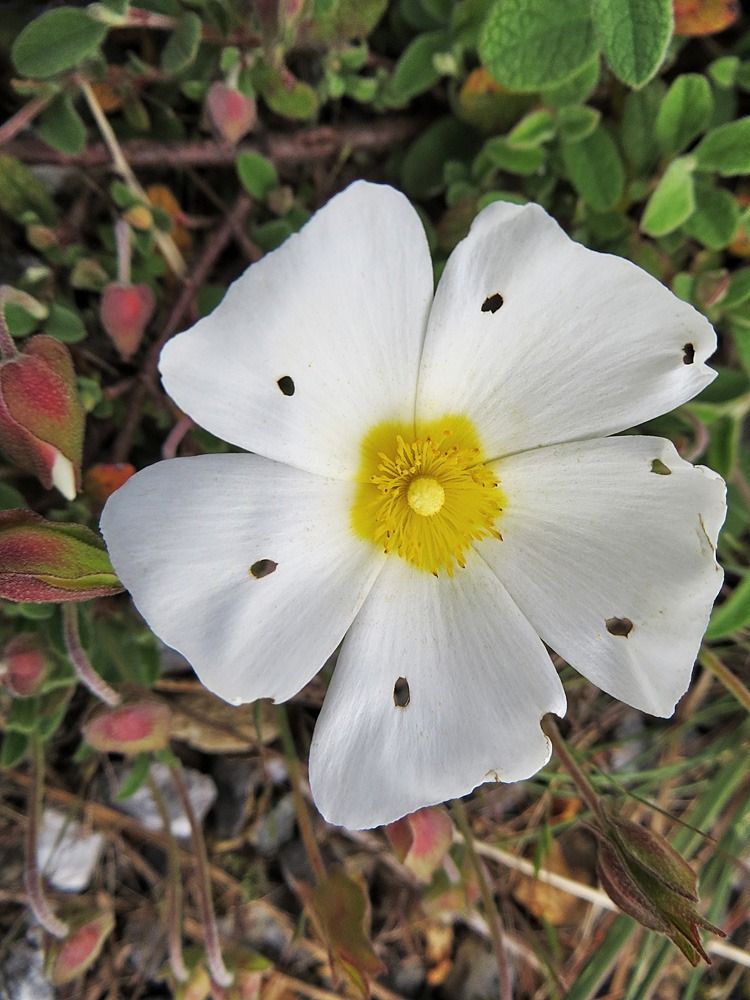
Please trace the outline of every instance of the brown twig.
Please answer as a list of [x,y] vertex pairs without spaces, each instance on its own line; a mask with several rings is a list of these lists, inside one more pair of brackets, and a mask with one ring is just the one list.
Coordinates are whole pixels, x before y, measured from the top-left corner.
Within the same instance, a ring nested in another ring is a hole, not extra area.
[[241,195],[219,229],[212,235],[191,275],[186,279],[183,288],[168,317],[160,335],[150,348],[131,396],[129,410],[113,446],[112,459],[114,463],[125,462],[129,455],[133,436],[139,424],[143,403],[155,380],[160,352],[165,344],[178,330],[197,290],[207,278],[220,255],[233,236],[235,225],[245,217],[250,205],[250,200],[246,195]]
[[0,146],[6,144],[27,127],[36,116],[44,109],[51,99],[51,95],[35,97],[26,104],[0,126]]
[[[338,127],[322,126],[289,133],[268,133],[263,143],[247,142],[233,148],[213,140],[164,144],[141,139],[124,141],[119,145],[126,160],[133,167],[183,168],[187,165],[198,167],[229,165],[234,163],[238,153],[247,151],[266,155],[278,165],[293,165],[326,160],[344,150],[382,152],[414,136],[425,126],[425,120],[416,117],[399,115],[365,123]],[[41,141],[29,138],[8,143],[6,152],[31,165],[50,165],[79,166],[88,169],[111,167],[112,159],[106,144],[91,144],[79,155],[68,155],[51,148]]]

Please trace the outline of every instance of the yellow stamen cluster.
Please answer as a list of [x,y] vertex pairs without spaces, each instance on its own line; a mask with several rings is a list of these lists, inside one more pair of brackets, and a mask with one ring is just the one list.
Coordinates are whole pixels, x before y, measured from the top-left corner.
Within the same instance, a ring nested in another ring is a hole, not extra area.
[[495,525],[502,510],[502,495],[492,470],[484,463],[473,427],[465,417],[449,417],[423,429],[418,437],[393,425],[379,426],[368,435],[363,446],[362,482],[353,511],[353,523],[357,533],[381,545],[386,553],[396,553],[419,568],[437,575],[442,568],[452,577],[456,565],[464,568],[467,551],[472,541],[488,537],[502,538]]

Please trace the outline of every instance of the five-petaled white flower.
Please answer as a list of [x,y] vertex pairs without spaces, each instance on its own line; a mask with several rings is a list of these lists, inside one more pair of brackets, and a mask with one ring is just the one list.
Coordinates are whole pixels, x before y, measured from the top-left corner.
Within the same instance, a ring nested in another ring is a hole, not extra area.
[[160,363],[164,385],[177,404],[207,430],[252,454],[213,454],[158,463],[134,476],[108,501],[101,523],[115,569],[154,631],[188,658],[206,686],[231,703],[290,698],[306,684],[344,639],[310,748],[310,780],[315,802],[328,821],[357,829],[385,823],[423,806],[462,795],[486,780],[516,781],[532,775],[551,753],[539,723],[546,711],[564,715],[566,698],[544,642],[604,691],[644,711],[668,717],[685,689],[721,578],[714,547],[724,515],[724,483],[715,473],[681,460],[670,441],[643,436],[606,437],[672,409],[697,394],[716,374],[703,363],[715,349],[715,334],[705,318],[628,260],[593,252],[571,241],[542,208],[495,202],[484,209],[450,257],[434,297],[430,254],[419,217],[402,193],[359,181],[329,202],[301,231],[242,275],[212,314],[166,344]]

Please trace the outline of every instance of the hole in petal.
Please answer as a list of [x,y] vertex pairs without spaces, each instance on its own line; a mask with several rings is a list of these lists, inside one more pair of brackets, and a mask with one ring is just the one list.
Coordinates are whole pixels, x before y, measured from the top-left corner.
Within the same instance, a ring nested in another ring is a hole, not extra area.
[[627,618],[612,617],[606,620],[606,625],[607,631],[611,634],[615,636],[627,637],[633,629],[633,622]]
[[671,471],[659,458],[652,460],[651,467],[651,472],[663,476],[671,475]]
[[695,349],[693,343],[686,343],[683,347],[683,360],[684,364],[689,365],[694,363],[695,355]]
[[273,573],[276,569],[278,564],[274,561],[269,559],[261,559],[252,564],[250,568],[250,572],[253,577],[257,579],[260,579]]
[[295,391],[295,385],[293,380],[290,376],[286,375],[277,380],[277,384],[282,393],[286,396],[292,396]]
[[407,680],[403,677],[399,677],[394,686],[393,697],[395,707],[404,708],[410,703],[410,690]]
[[498,293],[496,293],[486,298],[481,307],[481,311],[494,313],[503,305],[504,301],[503,297]]

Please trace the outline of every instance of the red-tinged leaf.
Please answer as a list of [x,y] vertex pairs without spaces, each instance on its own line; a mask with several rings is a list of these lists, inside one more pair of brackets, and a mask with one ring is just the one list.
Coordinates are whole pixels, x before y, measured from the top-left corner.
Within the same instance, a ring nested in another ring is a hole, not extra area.
[[207,97],[207,106],[212,121],[219,135],[230,143],[235,144],[252,129],[256,119],[256,105],[253,99],[221,82],[216,82],[210,88]]
[[370,993],[369,984],[371,978],[385,971],[385,967],[375,954],[369,937],[370,917],[369,901],[364,883],[357,877],[351,877],[341,870],[333,870],[313,888],[298,883],[298,891],[318,932],[328,948],[332,966],[343,972],[360,995],[367,999]]
[[83,726],[82,733],[86,741],[98,751],[123,753],[130,756],[146,751],[155,751],[163,749],[168,745],[171,728],[171,712],[167,706],[156,702],[142,702],[122,706],[102,712],[89,722]]
[[394,846],[398,858],[417,878],[426,883],[430,882],[434,873],[442,864],[453,841],[453,824],[447,810],[441,806],[422,809],[386,827],[386,832]]
[[66,939],[52,941],[48,947],[45,962],[46,974],[52,984],[56,986],[70,982],[89,969],[99,956],[104,943],[114,926],[114,917],[111,911],[105,911],[94,914],[90,912],[86,915],[80,915],[70,921],[71,931]]
[[114,573],[102,540],[89,529],[79,524],[51,522],[28,510],[0,511],[0,597],[14,601],[35,602],[82,600],[119,593],[124,589]]
[[68,499],[73,499],[80,484],[80,468],[82,455],[85,413],[77,393],[75,372],[68,348],[53,337],[39,335],[30,340],[23,351],[0,365],[0,445],[15,464],[37,476],[46,488],[57,486]]
[[39,693],[47,676],[51,665],[45,645],[36,633],[24,633],[13,637],[6,645],[0,660],[0,680],[15,697],[25,698],[34,696]]
[[85,491],[95,505],[103,505],[112,493],[121,487],[136,471],[134,466],[128,463],[119,463],[117,464],[97,464],[89,468],[84,475],[83,483]]
[[114,343],[123,360],[128,360],[134,355],[141,343],[146,327],[154,312],[155,300],[152,290],[146,284],[127,287],[111,282],[104,290],[100,302],[100,319],[106,331]]
[[721,32],[733,24],[741,14],[741,6],[739,0],[674,0],[674,14],[675,18],[674,33],[678,35],[700,36]]

